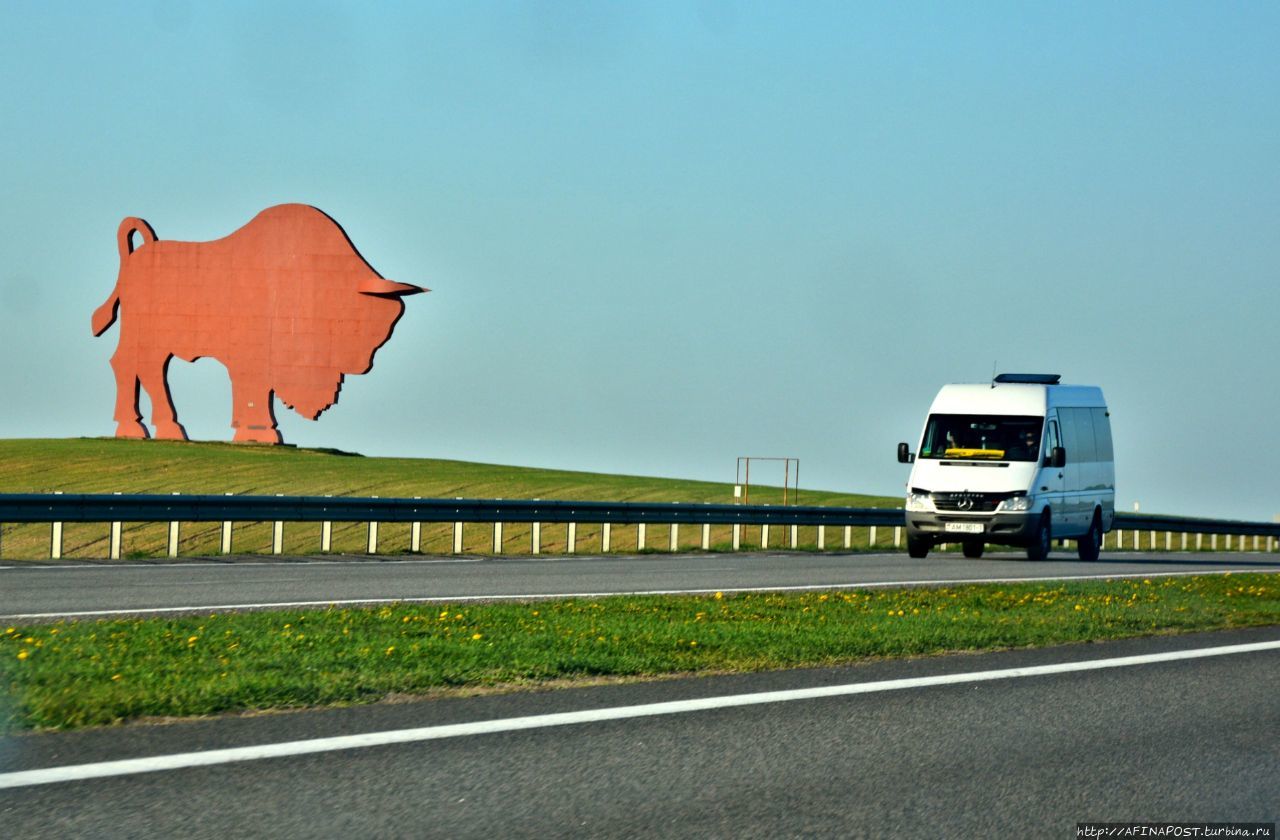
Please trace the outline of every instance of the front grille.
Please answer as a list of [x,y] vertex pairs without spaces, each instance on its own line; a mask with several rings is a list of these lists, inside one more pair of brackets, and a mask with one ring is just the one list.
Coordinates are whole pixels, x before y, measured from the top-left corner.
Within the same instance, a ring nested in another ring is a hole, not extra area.
[[999,504],[1013,494],[1007,493],[986,493],[967,492],[963,493],[936,493],[931,496],[937,511],[972,513],[989,513],[995,511]]

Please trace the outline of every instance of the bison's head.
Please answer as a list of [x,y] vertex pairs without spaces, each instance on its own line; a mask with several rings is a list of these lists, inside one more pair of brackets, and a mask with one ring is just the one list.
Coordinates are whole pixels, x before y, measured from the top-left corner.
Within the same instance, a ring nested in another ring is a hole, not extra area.
[[313,420],[337,401],[344,375],[366,373],[371,367],[374,354],[389,338],[404,309],[400,297],[430,291],[422,287],[387,280],[373,274],[358,281],[355,294],[343,296],[343,306],[326,320],[324,333],[299,334],[287,337],[277,334],[273,336],[273,388],[281,401],[301,415]]

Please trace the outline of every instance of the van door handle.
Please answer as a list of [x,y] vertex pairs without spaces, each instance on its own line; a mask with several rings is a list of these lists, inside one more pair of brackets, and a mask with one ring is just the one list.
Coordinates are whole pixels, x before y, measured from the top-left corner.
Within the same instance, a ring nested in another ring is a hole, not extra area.
[[1058,479],[1059,477],[1060,479],[1064,477],[1064,473],[1060,472],[1058,475]]

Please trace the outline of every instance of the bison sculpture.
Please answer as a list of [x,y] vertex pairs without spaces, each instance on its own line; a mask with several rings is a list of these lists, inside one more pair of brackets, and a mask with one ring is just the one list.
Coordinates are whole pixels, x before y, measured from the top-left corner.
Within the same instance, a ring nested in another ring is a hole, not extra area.
[[161,241],[146,220],[125,217],[118,229],[120,272],[111,296],[92,315],[93,334],[101,335],[120,317],[119,344],[110,362],[116,378],[116,437],[149,438],[139,410],[139,387],[145,389],[151,401],[155,438],[187,440],[174,408],[167,381],[168,364],[175,357],[191,362],[209,356],[227,367],[232,387],[234,440],[238,442],[282,443],[274,412],[274,397],[312,421],[337,401],[344,376],[369,372],[375,352],[387,341],[405,309],[401,297],[429,290],[385,279],[364,260],[338,223],[315,207],[291,204],[271,207],[225,238],[207,242]]

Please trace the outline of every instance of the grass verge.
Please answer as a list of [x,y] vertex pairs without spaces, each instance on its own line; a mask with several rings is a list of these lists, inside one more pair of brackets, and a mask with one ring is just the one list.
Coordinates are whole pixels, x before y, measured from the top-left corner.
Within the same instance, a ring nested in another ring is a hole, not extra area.
[[377,701],[391,694],[427,694],[443,689],[535,686],[584,678],[653,676],[673,673],[738,672],[847,663],[862,659],[1027,646],[1263,625],[1280,624],[1280,586],[1275,575],[1246,574],[1137,580],[977,585],[944,588],[662,597],[625,597],[453,606],[397,605],[374,608],[201,615],[167,619],[105,620],[0,629],[0,729],[66,728],[117,723],[150,716],[185,716]]
[[[0,440],[0,493],[92,493],[316,495],[446,498],[554,499],[641,502],[733,502],[733,484],[725,483],[483,464],[439,459],[365,457],[325,450],[203,442],[141,441],[109,439]],[[0,559],[43,559],[50,553],[50,525],[0,523]],[[107,556],[109,528],[101,523],[67,523],[62,534],[64,559],[101,558]],[[123,536],[123,554],[136,559],[167,557],[168,523],[125,524]],[[220,551],[221,522],[181,523],[179,549],[181,557],[213,555]],[[863,507],[901,507],[902,499],[804,489],[799,494],[803,504]],[[320,523],[287,523],[283,533],[284,554],[316,555],[320,546]],[[233,546],[237,553],[271,552],[271,523],[234,523]],[[367,544],[367,523],[334,523],[331,548],[334,552],[363,553]],[[421,546],[424,553],[450,553],[453,545],[450,523],[424,525]],[[379,549],[384,554],[409,551],[409,524],[383,524]],[[466,526],[466,553],[485,553],[492,549],[492,526],[484,522]],[[514,523],[505,529],[504,553],[530,552],[530,525]],[[564,552],[567,533],[561,526],[543,528],[542,552]],[[577,551],[597,550],[601,542],[599,525],[579,526]],[[751,485],[751,502],[778,504],[784,500],[781,487]],[[634,525],[613,530],[614,551],[630,551],[638,545]],[[684,527],[680,546],[691,549],[701,543],[696,528]],[[712,528],[712,542],[729,542],[729,525]],[[802,528],[799,543],[816,546],[816,528]],[[867,546],[868,530],[859,527],[852,532],[852,545]],[[648,536],[652,547],[665,547],[668,535],[654,532]],[[759,527],[743,533],[744,544],[759,543]],[[841,535],[828,533],[828,545],[840,544]],[[881,528],[879,541],[884,546],[891,535]],[[771,544],[779,545],[783,534],[776,529]]]

